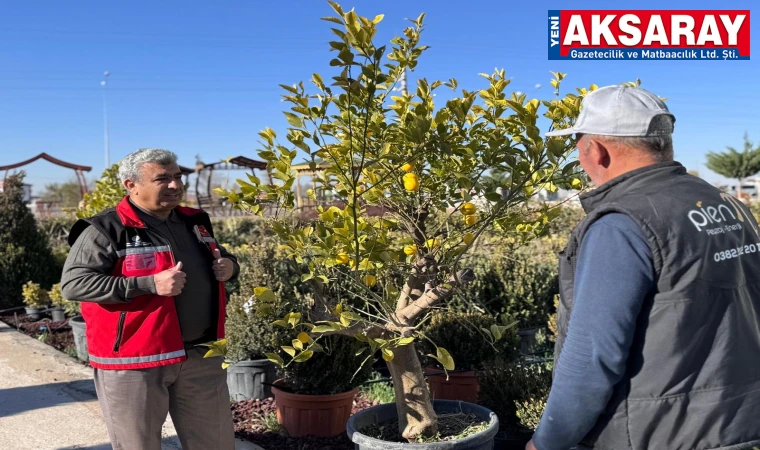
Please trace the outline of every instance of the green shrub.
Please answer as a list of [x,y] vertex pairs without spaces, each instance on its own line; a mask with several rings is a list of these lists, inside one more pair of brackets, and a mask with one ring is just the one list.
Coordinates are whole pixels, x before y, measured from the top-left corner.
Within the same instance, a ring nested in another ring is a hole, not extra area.
[[460,302],[480,304],[488,313],[505,315],[517,321],[519,328],[545,327],[547,318],[554,312],[553,298],[559,291],[557,260],[550,264],[548,260],[541,261],[525,252],[514,252],[508,253],[496,251],[492,253],[481,253],[467,262],[467,266],[473,268],[476,278],[467,289],[457,295]]
[[78,208],[75,213],[77,218],[87,218],[95,215],[109,208],[115,207],[123,198],[127,193],[118,175],[119,164],[113,164],[103,172],[101,179],[96,182],[96,187],[92,192],[85,194],[82,203],[82,207]]
[[261,242],[264,240],[270,240],[273,235],[271,228],[267,227],[262,219],[255,217],[232,217],[234,218],[216,219],[211,220],[216,240],[226,247],[237,247],[255,242]]
[[[420,349],[426,354],[436,355],[436,346],[445,348],[452,357],[456,368],[467,370],[479,370],[486,366],[498,362],[504,364],[515,359],[519,356],[518,346],[519,338],[516,333],[516,325],[502,331],[498,339],[494,339],[492,328],[501,325],[492,315],[477,313],[458,313],[446,311],[434,313],[428,323],[424,326],[422,331],[428,339],[420,340]],[[425,365],[441,368],[439,363],[434,359],[425,356],[424,361]]]
[[50,247],[54,249],[61,246],[68,246],[67,238],[70,231],[77,219],[74,215],[67,214],[67,215],[53,218],[41,219],[37,222],[40,230],[46,237]]
[[237,257],[241,268],[240,275],[235,283],[230,283],[231,294],[227,308],[226,335],[228,339],[227,352],[227,359],[232,362],[264,358],[265,353],[275,351],[278,347],[277,343],[282,339],[283,329],[272,325],[273,318],[260,316],[252,307],[253,287],[266,285],[276,293],[281,304],[293,302],[297,294],[295,286],[299,279],[296,266],[278,253],[271,241],[266,241],[258,245],[252,246],[231,247],[227,249]]
[[[333,335],[320,338],[319,343],[325,351],[315,352],[312,357],[303,362],[290,364],[280,370],[284,382],[293,392],[309,395],[325,395],[343,393],[361,385],[371,377],[372,369],[370,362],[362,365],[366,357],[367,346],[353,337],[338,335]],[[295,339],[296,333],[291,337]]]
[[0,193],[0,309],[22,305],[22,285],[28,281],[40,284],[42,288],[47,288],[60,279],[60,272],[56,266],[46,238],[40,231],[34,217],[29,209],[23,202],[23,193],[22,182],[24,176],[23,172],[17,175],[8,176]]
[[492,366],[477,373],[480,387],[478,403],[496,413],[499,419],[502,430],[513,431],[523,428],[530,428],[537,414],[539,418],[542,412],[551,387],[552,370],[550,363],[540,363],[525,365],[511,364],[503,366]]
[[30,308],[46,308],[50,299],[46,290],[41,288],[39,284],[29,281],[22,286],[22,294],[25,305]]
[[390,381],[379,381],[383,378],[379,373],[374,372],[368,381],[362,386],[361,390],[371,402],[378,404],[392,403],[395,402],[395,393],[393,385]]
[[64,298],[61,289],[60,283],[56,283],[58,284],[54,284],[48,294],[52,304],[54,306],[62,308],[68,317],[72,317],[80,314],[80,302],[76,302],[70,301]]
[[750,205],[750,209],[753,214],[759,223],[760,221],[760,202],[755,202],[751,204]]

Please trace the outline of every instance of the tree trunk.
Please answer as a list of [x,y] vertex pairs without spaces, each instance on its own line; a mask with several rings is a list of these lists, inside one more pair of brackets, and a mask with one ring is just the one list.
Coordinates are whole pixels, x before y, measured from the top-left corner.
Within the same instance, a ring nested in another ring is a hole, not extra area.
[[415,351],[414,343],[393,348],[394,357],[391,361],[387,362],[392,378],[396,399],[396,405],[399,421],[399,431],[406,440],[412,439],[420,435],[431,436],[438,432],[437,417],[433,409],[429,391],[420,362]]

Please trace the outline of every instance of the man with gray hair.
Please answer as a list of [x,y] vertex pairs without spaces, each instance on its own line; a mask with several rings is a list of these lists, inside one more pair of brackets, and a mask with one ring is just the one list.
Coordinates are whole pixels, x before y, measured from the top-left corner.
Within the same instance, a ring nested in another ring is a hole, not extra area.
[[580,115],[572,128],[547,133],[547,137],[574,135],[580,164],[597,188],[580,196],[587,215],[573,232],[565,250],[560,253],[560,304],[558,313],[553,386],[540,424],[526,449],[565,450],[572,448],[623,449],[745,449],[760,445],[760,245],[760,228],[745,205],[699,178],[688,174],[682,165],[673,161],[672,135],[675,118],[658,96],[638,87],[608,86],[589,93],[583,100]]
[[125,157],[120,164],[119,174],[128,194],[116,207],[75,223],[68,238],[71,249],[65,264],[61,284],[65,298],[82,302],[81,311],[86,323],[89,360],[94,369],[95,386],[113,447],[117,449],[161,450],[161,427],[170,412],[184,450],[234,449],[234,437],[226,375],[219,357],[203,358],[205,350],[197,344],[223,339],[226,304],[225,283],[240,272],[236,259],[215,241],[209,216],[202,210],[179,206],[183,192],[182,175],[174,153],[159,149],[142,149]]

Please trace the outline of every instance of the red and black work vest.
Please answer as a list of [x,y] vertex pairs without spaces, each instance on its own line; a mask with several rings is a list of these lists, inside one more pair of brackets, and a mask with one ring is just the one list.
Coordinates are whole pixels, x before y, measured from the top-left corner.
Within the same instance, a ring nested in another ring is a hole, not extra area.
[[[186,361],[186,356],[174,297],[151,294],[135,297],[125,303],[103,304],[80,299],[82,316],[85,322],[90,365],[95,368],[117,370],[150,368]],[[154,275],[175,266],[176,262],[169,242],[156,233],[151,231],[138,216],[126,196],[117,206],[90,218],[79,220],[72,228],[68,241],[72,245],[87,226],[95,226],[111,243],[110,248],[115,254],[116,263],[111,272],[111,276],[132,277]],[[212,253],[218,247],[211,233],[212,229],[208,215],[200,209],[178,207],[174,209]],[[226,294],[223,281],[218,284],[218,306],[217,339],[224,338]]]

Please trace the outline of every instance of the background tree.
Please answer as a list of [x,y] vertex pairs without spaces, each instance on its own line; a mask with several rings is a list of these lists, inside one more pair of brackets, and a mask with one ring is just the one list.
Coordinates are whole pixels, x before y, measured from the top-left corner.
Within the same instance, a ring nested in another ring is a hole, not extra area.
[[68,208],[76,208],[82,198],[79,183],[76,181],[71,180],[63,183],[51,183],[45,185],[45,191],[40,196],[41,200],[57,202],[61,207]]
[[753,144],[749,140],[747,134],[744,135],[744,148],[741,153],[732,147],[727,147],[727,152],[720,153],[710,152],[706,155],[707,159],[706,167],[718,174],[738,181],[737,196],[741,199],[743,180],[760,172],[760,145],[753,149]]
[[89,193],[85,194],[81,207],[77,208],[76,215],[79,219],[93,216],[109,208],[114,207],[118,204],[127,193],[119,177],[118,172],[119,164],[113,164],[112,166],[104,170],[100,180],[97,181],[94,189]]
[[[293,105],[285,114],[289,126],[286,147],[269,127],[260,133],[263,149],[259,153],[277,183],[270,185],[249,174],[248,180],[238,180],[241,192],[217,191],[247,212],[262,215],[266,206],[268,222],[290,256],[303,267],[302,281],[311,283],[315,301],[304,311],[296,308],[274,324],[303,331],[298,338],[281,346],[282,351],[267,356],[282,366],[307,360],[322,347],[317,343],[323,336],[338,334],[353,336],[367,345],[367,360],[381,352],[392,374],[401,434],[408,439],[436,434],[437,421],[414,342],[426,338],[421,328],[433,310],[444,308],[454,292],[465,288],[475,275],[461,261],[478,237],[494,229],[511,230],[527,235],[537,234],[560,210],[540,205],[531,210],[524,206],[541,189],[580,188],[583,182],[576,177],[577,161],[568,161],[575,144],[571,137],[543,139],[537,123],[541,114],[554,126],[570,126],[576,119],[585,88],[559,98],[559,86],[565,74],[554,73],[555,98],[550,100],[528,99],[525,94],[505,92],[509,82],[503,69],[483,76],[484,89],[457,92],[457,80],[431,81],[421,78],[412,94],[392,95],[405,70],[413,70],[427,47],[420,44],[424,13],[389,46],[376,46],[373,41],[381,15],[369,20],[330,2],[337,15],[323,19],[339,26],[331,30],[337,38],[328,45],[338,54],[329,64],[337,69],[329,84],[317,73],[311,78],[317,92],[307,93],[303,83],[283,86],[285,101]],[[336,192],[343,204],[319,209],[318,218],[306,222],[288,215],[294,208],[295,159],[301,156],[314,168],[321,159],[329,165],[316,179],[318,188]],[[263,286],[255,289],[256,305],[260,314],[266,314],[275,300],[274,292]],[[434,344],[434,357],[449,371],[456,366],[448,351]],[[500,339],[505,326],[482,330],[485,346]],[[443,107],[435,108],[434,95],[442,86],[452,90],[437,96],[449,98]],[[492,169],[507,175],[497,178],[485,175]]]
[[35,218],[29,209],[23,202],[23,185],[24,172],[7,177],[0,193],[0,309],[22,305],[22,286],[29,281],[40,284],[44,289],[48,289],[61,278],[57,270],[54,258],[48,245],[48,240],[38,228]]

